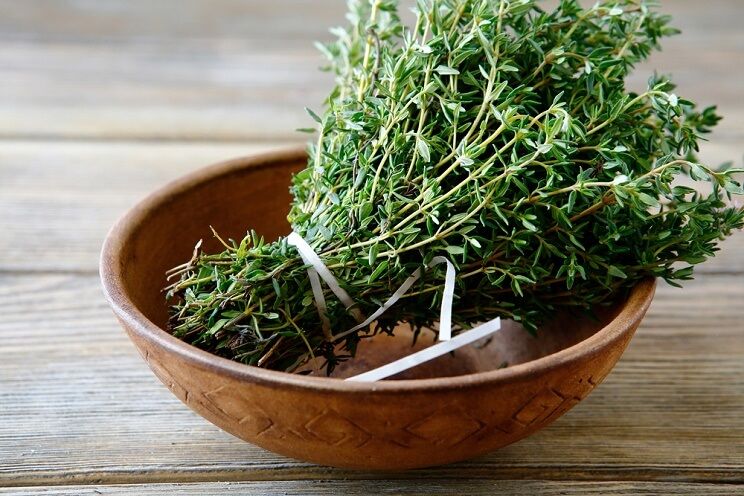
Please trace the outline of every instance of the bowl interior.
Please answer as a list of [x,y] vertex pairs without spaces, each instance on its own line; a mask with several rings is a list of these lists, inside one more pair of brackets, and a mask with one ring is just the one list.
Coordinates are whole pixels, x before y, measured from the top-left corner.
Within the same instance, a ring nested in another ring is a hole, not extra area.
[[[620,312],[617,304],[611,307],[600,310],[600,314],[592,318],[564,313],[554,320],[542,326],[534,336],[516,322],[502,319],[502,329],[490,337],[391,377],[391,380],[419,379],[456,376],[488,371],[528,362],[552,354],[581,342],[595,333],[614,318]],[[424,329],[414,344],[413,334],[407,325],[399,325],[392,336],[380,334],[365,340],[360,344],[355,359],[340,363],[330,377],[345,378],[379,367],[436,343],[434,332]],[[311,375],[325,375],[325,372],[311,372]]]
[[202,239],[202,248],[208,252],[221,251],[222,246],[212,233],[211,227],[224,239],[243,239],[248,229],[254,229],[268,239],[275,239],[290,232],[286,218],[291,200],[289,182],[292,174],[304,167],[304,155],[295,152],[283,160],[251,161],[250,168],[239,160],[210,167],[168,185],[140,204],[121,222],[128,227],[117,241],[119,249],[124,290],[140,312],[160,328],[165,329],[168,319],[168,309],[162,289],[167,286],[166,271],[187,261],[192,255],[196,243]]
[[[221,246],[211,233],[210,225],[224,238],[242,239],[248,229],[254,229],[268,239],[274,239],[290,231],[286,218],[291,200],[288,187],[292,173],[302,168],[305,162],[304,152],[297,151],[264,159],[238,160],[204,169],[166,187],[135,208],[124,221],[127,227],[115,242],[119,251],[124,290],[140,312],[162,330],[166,327],[168,311],[162,290],[167,284],[165,271],[190,259],[197,241],[202,240],[205,251],[219,251]],[[413,379],[454,376],[497,369],[531,361],[574,345],[600,330],[619,313],[620,304],[601,310],[595,318],[562,314],[539,330],[537,339],[514,322],[505,321],[501,331],[490,338],[400,374],[392,379]],[[400,326],[393,337],[381,335],[365,340],[360,346],[356,358],[339,366],[334,373],[334,377],[347,377],[387,363],[433,343],[434,334],[424,330],[414,346],[408,326]]]

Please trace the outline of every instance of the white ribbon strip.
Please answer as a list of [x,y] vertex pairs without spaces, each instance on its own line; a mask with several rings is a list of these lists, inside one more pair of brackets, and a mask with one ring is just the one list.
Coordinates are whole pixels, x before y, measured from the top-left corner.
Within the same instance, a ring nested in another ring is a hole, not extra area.
[[466,345],[471,344],[496,332],[501,328],[500,318],[496,318],[459,335],[448,341],[444,341],[380,367],[372,370],[346,379],[347,381],[362,382],[373,382],[381,380],[397,374],[455,350]]
[[318,273],[313,267],[308,267],[307,272],[315,302],[321,321],[323,332],[327,340],[332,341],[332,334],[330,322],[327,312],[327,307]]
[[[348,293],[341,287],[336,279],[312,248],[299,234],[292,232],[287,239],[289,244],[296,247],[306,265],[311,287],[323,328],[324,334],[329,341],[334,342],[371,324],[407,293],[414,284],[424,274],[422,268],[416,269],[381,307],[365,320]],[[352,381],[376,381],[396,374],[478,340],[500,329],[500,319],[496,318],[458,336],[453,339],[451,319],[456,273],[454,266],[449,260],[441,256],[435,256],[426,267],[426,271],[440,264],[446,264],[445,282],[440,313],[439,328],[439,337],[440,343],[379,368],[348,379]],[[360,323],[348,330],[337,335],[331,335],[326,301],[320,283],[319,277],[323,279],[332,291],[346,307],[347,311]]]
[[[427,266],[427,270],[443,263],[447,266],[446,271],[445,284],[440,312],[439,331],[439,341],[446,341],[451,339],[451,318],[456,272],[453,264],[448,260],[441,256],[436,256]],[[368,318],[356,326],[344,332],[334,336],[334,341],[359,330],[367,326],[373,322],[383,314],[408,292],[413,285],[422,275],[422,269],[418,268],[393,294],[383,305]]]
[[[299,252],[304,262],[312,267],[320,277],[324,280],[331,290],[345,306],[347,310],[358,322],[364,319],[358,308],[353,308],[355,303],[349,295],[338,283],[336,279],[312,248],[301,236],[293,231],[287,238],[289,244],[295,246]],[[318,308],[322,306],[325,312],[326,306],[323,294],[318,285],[318,292],[313,286],[313,292]]]

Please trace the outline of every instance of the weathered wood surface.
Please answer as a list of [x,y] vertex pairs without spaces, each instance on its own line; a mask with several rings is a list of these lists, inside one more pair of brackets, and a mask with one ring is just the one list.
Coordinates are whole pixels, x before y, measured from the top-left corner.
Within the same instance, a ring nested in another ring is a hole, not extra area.
[[[264,151],[282,146],[302,146],[302,144],[264,143],[229,144],[219,143],[44,142],[30,141],[0,141],[0,212],[8,212],[0,217],[0,270],[21,271],[71,271],[97,273],[99,251],[105,233],[122,212],[151,190],[185,173],[205,165],[228,158]],[[701,272],[744,273],[744,258],[739,255],[744,247],[744,236],[736,236],[725,245],[721,256],[700,267]],[[706,154],[711,162],[722,162],[737,153],[736,146],[712,144]]]
[[477,495],[490,496],[497,494],[522,494],[534,496],[572,495],[637,496],[647,495],[652,496],[662,495],[669,496],[684,495],[729,496],[743,493],[736,488],[713,484],[677,483],[570,482],[514,481],[431,480],[424,482],[416,480],[398,480],[394,481],[317,481],[288,481],[225,483],[155,484],[144,487],[140,485],[110,485],[76,486],[53,488],[29,488],[6,490],[0,489],[0,495],[36,496],[53,494],[57,496],[116,496],[130,494],[141,496],[156,496],[177,494],[187,496],[233,496],[251,494],[266,496],[347,495],[368,494],[372,483],[377,493],[411,496]]
[[614,373],[587,400],[553,426],[516,445],[464,464],[399,474],[374,474],[341,471],[289,461],[230,437],[186,409],[152,375],[117,326],[100,295],[96,275],[61,274],[28,276],[11,274],[0,277],[0,331],[3,359],[0,363],[0,419],[0,484],[17,485],[108,482],[297,479],[416,477],[474,478],[483,479],[634,480],[744,481],[744,446],[741,426],[744,342],[741,338],[741,311],[730,311],[744,299],[744,285],[737,284],[738,276],[702,277],[682,291],[662,286],[648,318]]
[[[39,0],[24,2],[2,0],[0,4],[0,65],[4,77],[0,81],[0,137],[87,139],[190,139],[234,141],[253,139],[297,139],[293,129],[309,125],[303,106],[318,106],[327,91],[329,75],[315,70],[325,62],[311,41],[330,39],[326,28],[343,22],[344,3],[340,1],[284,0],[241,0],[85,1]],[[655,55],[650,63],[640,67],[633,85],[642,85],[654,68],[677,75],[681,93],[705,103],[724,102],[728,120],[723,124],[717,139],[740,139],[744,133],[744,102],[740,100],[741,82],[734,72],[741,56],[741,3],[737,0],[713,0],[709,2],[667,0],[665,8],[675,15],[685,35],[667,40],[664,53]]]
[[[101,296],[96,274],[98,251],[108,227],[128,206],[158,185],[207,163],[302,141],[292,129],[308,124],[302,106],[319,106],[329,77],[314,70],[322,61],[309,42],[326,37],[326,27],[343,21],[343,2],[296,0],[254,1],[0,1],[0,457],[0,494],[368,494],[372,491],[399,494],[744,494],[744,233],[737,234],[683,291],[662,286],[647,318],[615,372],[585,402],[549,428],[516,445],[478,459],[452,466],[397,474],[378,474],[342,471],[287,460],[229,437],[185,408],[154,378],[119,328]],[[703,150],[703,158],[712,163],[734,160],[741,165],[744,148],[744,65],[744,8],[738,0],[677,0],[664,3],[685,31],[640,71],[648,73],[651,67],[676,73],[681,93],[708,103],[718,102],[727,118]]]

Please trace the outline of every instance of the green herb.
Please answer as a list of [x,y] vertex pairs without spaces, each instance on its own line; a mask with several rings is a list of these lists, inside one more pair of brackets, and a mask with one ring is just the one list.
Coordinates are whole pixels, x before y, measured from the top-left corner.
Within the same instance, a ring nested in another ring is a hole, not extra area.
[[[309,241],[366,315],[375,310],[412,272],[438,255],[448,256],[459,268],[453,319],[461,329],[497,316],[515,319],[532,330],[563,306],[587,309],[620,297],[643,277],[656,276],[674,285],[692,277],[692,266],[715,254],[717,242],[744,225],[743,209],[725,206],[730,195],[743,193],[734,175],[742,170],[716,170],[696,162],[699,139],[719,121],[714,108],[701,109],[674,93],[674,86],[667,77],[653,76],[642,94],[627,92],[624,81],[636,63],[647,58],[662,37],[676,33],[668,24],[669,18],[654,11],[650,2],[635,0],[605,1],[585,10],[574,0],[563,0],[555,11],[545,13],[534,0],[420,0],[416,6],[416,25],[410,30],[398,19],[396,2],[391,0],[351,1],[350,27],[338,31],[338,41],[322,47],[337,81],[322,115],[309,112],[319,125],[318,139],[309,149],[308,167],[293,178],[292,228]],[[200,253],[172,273],[180,279],[168,289],[173,302],[172,331],[176,336],[212,352],[247,364],[292,371],[313,357],[325,357],[328,371],[351,355],[366,332],[391,331],[399,321],[417,328],[432,325],[442,294],[443,270],[434,270],[379,321],[375,329],[336,338],[321,329],[305,268],[296,251],[283,239],[269,243],[251,232],[244,240],[227,243],[223,254]],[[338,335],[357,323],[327,290],[331,328]],[[683,177],[713,185],[711,194],[703,194],[674,180]]]

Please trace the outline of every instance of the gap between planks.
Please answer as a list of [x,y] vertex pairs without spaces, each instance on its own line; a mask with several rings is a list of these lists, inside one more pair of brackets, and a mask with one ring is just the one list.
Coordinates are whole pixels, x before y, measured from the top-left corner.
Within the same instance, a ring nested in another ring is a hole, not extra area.
[[[0,489],[0,495],[6,494],[2,489],[42,487],[46,488],[83,487],[104,484],[108,486],[123,485],[130,487],[148,487],[152,485],[163,485],[167,487],[183,484],[200,486],[204,484],[247,484],[256,483],[260,486],[270,487],[277,483],[288,482],[305,485],[330,481],[362,483],[368,483],[364,486],[369,492],[369,483],[375,483],[401,481],[418,487],[436,477],[446,481],[466,480],[473,487],[499,484],[507,481],[524,484],[535,480],[535,476],[539,476],[539,480],[550,485],[573,484],[597,485],[614,483],[628,485],[647,485],[676,483],[689,487],[697,486],[715,488],[726,491],[739,487],[744,495],[744,478],[732,471],[704,471],[694,472],[668,471],[663,465],[655,468],[630,466],[626,467],[628,477],[614,469],[606,471],[595,469],[583,473],[558,467],[534,466],[519,470],[500,470],[495,478],[493,467],[485,467],[480,471],[469,470],[466,474],[456,473],[442,474],[442,466],[415,471],[370,473],[340,470],[319,466],[310,466],[301,471],[295,467],[285,470],[275,467],[263,472],[252,471],[249,477],[241,477],[238,471],[216,471],[207,473],[163,472],[159,478],[157,473],[149,472],[141,474],[109,474],[94,473],[87,477],[75,472],[69,477],[38,478],[26,481],[4,482]],[[735,494],[731,492],[722,492],[727,495]],[[712,481],[710,477],[719,477]],[[697,495],[710,493],[692,493]]]
[[[603,494],[607,496],[644,495],[681,495],[686,494],[718,496],[738,494],[744,494],[744,487],[712,484],[665,482],[559,482],[540,480],[520,480],[486,481],[435,479],[424,481],[413,479],[400,479],[384,481],[374,481],[375,492],[387,494],[432,496],[457,494],[480,495],[500,494],[506,496],[528,494],[535,496],[559,495],[572,496]],[[371,494],[367,480],[344,480],[340,481],[286,481],[233,483],[229,482],[172,484],[168,483],[150,484],[71,486],[54,488],[57,496],[83,496],[137,494],[141,496],[155,496],[176,494],[200,496],[251,494],[260,494],[266,496],[297,496],[309,494],[328,495],[345,494],[350,496]],[[48,494],[48,488],[30,487],[23,489],[0,489],[0,495],[29,496]]]

